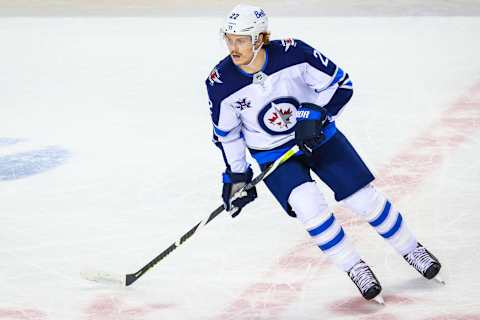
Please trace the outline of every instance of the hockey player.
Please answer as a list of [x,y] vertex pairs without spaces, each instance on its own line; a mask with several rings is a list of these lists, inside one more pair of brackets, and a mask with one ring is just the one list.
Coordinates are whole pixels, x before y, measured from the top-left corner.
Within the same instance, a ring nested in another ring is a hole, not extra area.
[[331,211],[323,195],[311,177],[311,171],[333,190],[335,199],[365,220],[411,265],[427,279],[435,278],[441,267],[439,261],[417,241],[416,237],[408,228],[402,216],[387,198],[371,184],[374,177],[348,140],[335,126],[335,120],[352,96],[352,82],[347,73],[320,52],[300,40],[291,39],[270,41],[267,16],[263,8],[247,5],[238,5],[228,15],[221,30],[230,54],[213,69],[206,81],[213,127],[215,144],[221,150],[226,167],[223,177],[223,187],[222,196],[226,210],[234,217],[238,215],[244,206],[258,197],[255,188],[234,197],[237,191],[252,179],[253,172],[246,160],[246,148],[263,169],[297,143],[301,151],[274,171],[264,182],[286,212],[300,221],[318,246],[338,268],[346,272],[366,300],[375,299],[381,302],[381,286],[371,269],[361,258]]

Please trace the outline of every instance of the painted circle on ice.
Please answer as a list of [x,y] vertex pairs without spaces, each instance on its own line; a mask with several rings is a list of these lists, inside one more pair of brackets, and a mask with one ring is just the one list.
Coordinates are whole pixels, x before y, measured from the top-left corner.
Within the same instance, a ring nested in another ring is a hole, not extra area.
[[295,115],[300,103],[294,97],[282,97],[274,100],[267,104],[260,112],[258,116],[258,120],[261,127],[268,133],[272,135],[281,135],[288,134],[294,131],[294,127],[296,123],[296,119]]
[[[38,148],[38,147],[32,150],[25,150],[14,152],[10,154],[0,155],[0,181],[4,181],[20,179],[41,173],[62,165],[70,156],[70,152],[67,150],[59,146],[46,146]],[[3,150],[26,141],[22,139],[2,138],[0,136],[0,146]]]

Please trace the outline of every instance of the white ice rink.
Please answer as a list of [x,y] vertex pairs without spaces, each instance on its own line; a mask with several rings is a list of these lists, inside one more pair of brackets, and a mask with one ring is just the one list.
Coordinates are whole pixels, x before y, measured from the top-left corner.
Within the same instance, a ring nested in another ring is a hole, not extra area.
[[347,277],[326,261],[297,221],[286,216],[263,185],[259,186],[259,198],[236,219],[222,215],[128,288],[91,283],[80,278],[80,271],[91,268],[126,274],[139,269],[220,204],[220,174],[224,167],[220,154],[211,142],[211,129],[204,81],[211,68],[226,54],[217,34],[221,18],[79,18],[0,18],[0,319],[30,320],[214,320],[235,319],[278,320],[350,319],[399,320],[480,320],[480,252],[480,19],[476,17],[332,17],[286,18],[270,17],[273,39],[292,35],[313,45],[350,73],[356,93],[338,123],[379,179],[375,183],[393,199],[416,236],[443,262],[444,286],[424,280],[369,227],[331,202],[364,259],[371,264],[383,286],[386,307],[365,302]]

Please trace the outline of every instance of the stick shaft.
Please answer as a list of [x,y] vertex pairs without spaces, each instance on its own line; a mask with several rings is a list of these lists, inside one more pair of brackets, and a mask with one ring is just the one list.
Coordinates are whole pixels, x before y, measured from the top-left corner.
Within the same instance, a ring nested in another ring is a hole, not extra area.
[[[182,236],[177,241],[173,243],[166,249],[147,264],[135,273],[130,274],[126,274],[125,285],[129,286],[137,280],[144,274],[186,241],[207,224],[225,210],[223,204],[218,207],[205,219],[198,223]],[[248,184],[238,192],[250,189],[262,181],[277,168],[298,152],[298,146],[295,145],[286,152],[266,169],[256,177]]]
[[206,220],[203,220],[196,225],[187,232],[179,239],[173,243],[166,249],[147,264],[135,273],[127,274],[125,283],[127,287],[134,282],[150,269],[172,252],[176,249],[197,232],[197,230],[199,227],[207,224],[225,210],[222,204],[212,212]]

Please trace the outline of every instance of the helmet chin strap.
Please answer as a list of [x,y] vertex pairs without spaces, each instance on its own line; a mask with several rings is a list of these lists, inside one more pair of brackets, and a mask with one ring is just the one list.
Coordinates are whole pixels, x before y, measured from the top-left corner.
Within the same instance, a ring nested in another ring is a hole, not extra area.
[[258,47],[259,48],[255,48],[255,43],[252,48],[253,56],[251,60],[246,66],[249,67],[252,65],[256,58],[259,52],[263,45],[263,40]]

